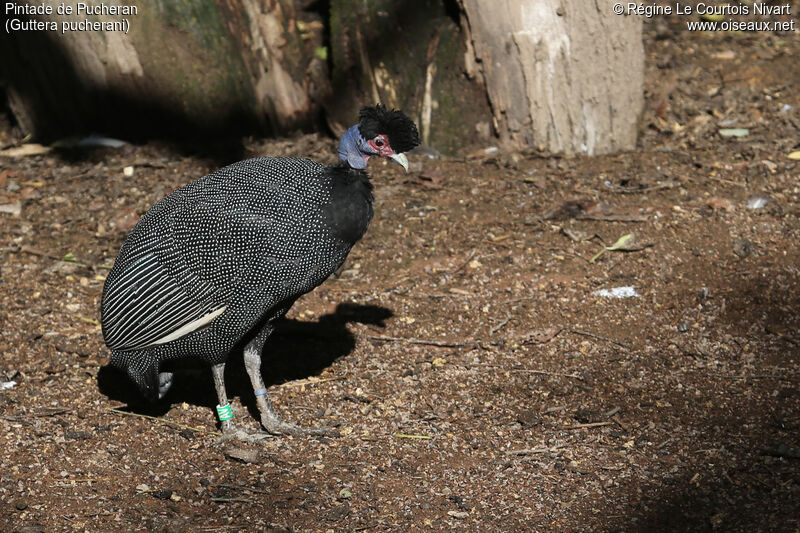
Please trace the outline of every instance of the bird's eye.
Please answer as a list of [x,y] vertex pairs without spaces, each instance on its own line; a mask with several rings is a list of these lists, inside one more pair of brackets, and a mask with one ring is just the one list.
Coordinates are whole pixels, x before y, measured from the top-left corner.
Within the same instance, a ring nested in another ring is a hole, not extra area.
[[384,145],[384,141],[381,139],[379,138],[375,140],[375,145],[379,147],[381,147]]

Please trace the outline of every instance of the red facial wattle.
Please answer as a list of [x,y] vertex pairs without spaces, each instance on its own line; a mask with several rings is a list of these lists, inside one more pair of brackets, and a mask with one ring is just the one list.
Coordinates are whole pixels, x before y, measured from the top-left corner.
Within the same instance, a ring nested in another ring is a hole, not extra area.
[[367,145],[379,155],[383,157],[389,157],[395,154],[390,145],[387,135],[381,134],[374,138],[367,141]]

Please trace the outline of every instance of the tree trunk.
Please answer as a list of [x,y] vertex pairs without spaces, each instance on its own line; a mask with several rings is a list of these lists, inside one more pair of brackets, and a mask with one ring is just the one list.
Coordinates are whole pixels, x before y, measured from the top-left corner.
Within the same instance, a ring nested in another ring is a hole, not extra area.
[[218,136],[238,133],[283,134],[299,129],[320,129],[323,108],[330,128],[338,133],[352,123],[360,106],[377,102],[403,109],[418,122],[423,143],[450,153],[472,144],[490,144],[492,131],[510,148],[541,148],[556,152],[592,154],[630,148],[635,144],[637,118],[642,106],[643,59],[640,18],[612,15],[611,10],[573,0],[417,0],[328,0],[227,0],[203,1],[139,0],[136,15],[51,15],[54,22],[128,20],[130,31],[32,31],[0,32],[0,70],[13,112],[23,130],[45,140],[92,131],[127,138]]
[[[296,11],[294,0],[243,0],[239,2],[178,2],[153,0],[137,2],[137,14],[88,16],[77,14],[76,1],[65,2],[74,7],[73,15],[41,16],[37,20],[55,21],[60,31],[18,31],[2,36],[0,71],[7,82],[10,105],[23,131],[47,138],[89,130],[149,137],[168,135],[219,135],[233,130],[281,133],[307,125],[320,110],[313,98],[327,87],[326,61],[314,52],[322,45],[324,24],[311,14]],[[62,22],[128,20],[130,31],[72,31],[60,33]]]
[[640,17],[616,16],[605,2],[588,3],[577,0],[499,0],[495,3],[476,0],[460,0],[464,9],[477,63],[486,85],[496,131],[504,143],[513,147],[540,147],[552,152],[596,154],[635,147],[638,119],[643,103],[643,49]]
[[[458,23],[459,13],[455,3],[441,0],[421,0],[414,2],[391,0],[331,0],[331,42],[333,65],[333,92],[326,108],[334,130],[350,124],[359,107],[367,103],[380,102],[403,110],[417,122],[423,143],[445,152],[455,152],[466,145],[489,142],[491,116],[483,86],[476,80],[467,78],[465,61],[466,43]],[[455,6],[455,12],[447,10]]]

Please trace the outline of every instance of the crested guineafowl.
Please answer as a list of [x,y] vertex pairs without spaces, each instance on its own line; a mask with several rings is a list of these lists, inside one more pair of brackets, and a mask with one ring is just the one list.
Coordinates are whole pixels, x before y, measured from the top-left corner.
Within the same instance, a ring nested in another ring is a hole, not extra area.
[[372,217],[372,186],[365,170],[369,157],[375,155],[392,159],[407,169],[406,152],[420,143],[416,125],[404,113],[379,105],[361,108],[358,124],[347,130],[340,139],[337,165],[324,165],[307,159],[260,157],[232,164],[178,189],[159,201],[143,216],[124,241],[103,289],[101,309],[103,338],[111,351],[111,363],[125,371],[148,399],[162,398],[172,383],[172,373],[160,371],[161,362],[189,356],[210,362],[219,404],[217,408],[224,435],[245,438],[246,434],[234,426],[223,377],[225,364],[231,352],[243,348],[246,370],[251,380],[264,429],[271,434],[332,434],[331,430],[302,428],[281,420],[269,402],[261,373],[261,352],[276,320],[282,318],[299,297],[317,287],[342,265],[354,244],[363,236]]

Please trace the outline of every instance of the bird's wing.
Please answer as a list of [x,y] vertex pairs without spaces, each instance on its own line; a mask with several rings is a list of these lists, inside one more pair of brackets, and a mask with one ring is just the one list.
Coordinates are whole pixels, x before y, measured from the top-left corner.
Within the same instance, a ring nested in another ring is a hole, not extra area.
[[[227,203],[225,194],[210,198],[190,198],[184,193],[154,207],[128,237],[112,272],[103,297],[102,312],[103,333],[107,345],[114,350],[132,350],[144,348],[178,339],[209,324],[228,309],[231,295],[243,284],[249,283],[255,253],[261,243],[264,233],[269,234],[270,226],[263,218],[254,216],[244,206]],[[269,290],[256,305],[260,308],[271,305]],[[236,321],[244,327],[248,325],[243,321]]]
[[211,285],[197,280],[192,295],[187,292],[163,264],[155,253],[149,253],[132,263],[115,278],[115,282],[107,291],[103,298],[102,319],[105,341],[110,348],[117,350],[133,350],[167,342],[187,334],[204,326],[226,310],[225,304],[216,296],[217,290]]
[[235,328],[228,335],[244,334],[273,305],[309,291],[336,269],[326,263],[344,260],[323,237],[323,228],[315,218],[323,193],[314,179],[322,167],[312,161],[256,159],[242,162],[200,179],[166,197],[149,211],[127,238],[109,278],[103,298],[102,317],[104,336],[108,347],[118,350],[134,350],[177,339],[208,324],[224,312],[248,315],[230,320]]

